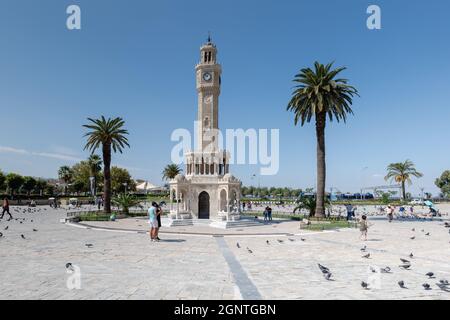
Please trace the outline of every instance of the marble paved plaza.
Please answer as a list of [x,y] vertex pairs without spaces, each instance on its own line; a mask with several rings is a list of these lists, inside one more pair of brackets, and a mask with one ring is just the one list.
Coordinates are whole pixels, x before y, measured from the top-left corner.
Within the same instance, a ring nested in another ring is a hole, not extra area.
[[[205,232],[204,227],[186,227],[179,233],[161,233],[162,242],[150,243],[144,220],[134,219],[118,222],[128,227],[103,230],[95,227],[111,227],[111,223],[91,223],[92,227],[70,225],[59,222],[66,216],[65,211],[48,209],[37,213],[12,212],[16,218],[24,219],[7,222],[4,218],[0,223],[0,290],[0,299],[390,299],[450,299],[450,293],[439,289],[435,284],[441,279],[450,280],[450,230],[442,225],[447,221],[417,222],[396,221],[390,225],[383,219],[373,220],[368,242],[359,241],[359,232],[355,229],[318,233],[299,231],[297,223],[283,223],[235,232],[221,236],[217,231],[212,235],[194,235],[185,233]],[[69,290],[66,283],[71,274],[67,273],[65,265],[70,262],[81,269],[81,288]],[[325,281],[316,263],[328,266],[333,274],[332,281]],[[393,271],[389,274],[372,273],[368,266],[375,268],[389,266]],[[400,270],[400,257],[412,261],[410,270]],[[369,259],[363,258],[360,249],[364,244],[371,255]],[[371,290],[361,289],[360,281],[371,282]],[[408,289],[402,289],[396,283],[402,279]],[[437,276],[430,280],[425,274],[431,271]],[[424,290],[422,283],[429,283],[432,290]],[[137,230],[126,232],[119,229]],[[411,251],[415,257],[409,259]]]

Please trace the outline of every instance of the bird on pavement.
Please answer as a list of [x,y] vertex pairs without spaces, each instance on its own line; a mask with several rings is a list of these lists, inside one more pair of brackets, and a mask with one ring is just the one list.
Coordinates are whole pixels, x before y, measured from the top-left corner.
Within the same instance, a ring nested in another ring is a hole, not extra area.
[[39,230],[33,228],[33,231],[36,232]]
[[26,239],[24,235],[22,233],[21,236],[22,239]]
[[406,264],[410,264],[410,261],[402,258],[400,258],[401,261]]
[[430,236],[430,232],[429,232],[424,235],[426,236]]
[[433,272],[429,272],[425,274],[427,275],[425,276],[427,276],[431,279],[432,278],[434,278],[434,273]]
[[237,248],[240,248],[240,246],[238,242],[236,244]]
[[425,283],[421,285],[423,286],[425,290],[430,290],[431,288],[429,284],[428,283]]
[[399,267],[406,270],[410,268],[412,266],[409,264],[405,264],[403,265],[399,265]]
[[364,247],[360,249],[360,251],[365,252],[367,247],[366,244]]
[[318,264],[319,269],[323,272],[322,273],[326,274],[324,273],[330,273],[330,272],[329,268],[324,266],[319,263]]
[[416,239],[415,238],[415,236],[409,238],[412,240]]
[[410,253],[409,257],[412,258],[414,257],[413,253]]
[[5,230],[8,230],[9,226],[7,226],[3,229]]
[[65,268],[66,266],[66,269],[73,271],[74,271],[74,269],[72,263],[68,262],[70,263],[66,263]]
[[439,282],[440,284],[448,286],[449,285],[449,281],[444,279],[443,279],[439,280]]
[[329,281],[331,281],[332,274],[330,273],[323,273],[324,278]]
[[247,247],[247,250],[250,254],[254,252]]
[[401,288],[406,289],[406,287],[404,281],[403,282],[402,280],[398,282],[398,284]]
[[368,284],[366,282],[362,281],[361,284],[362,288],[366,290],[368,290]]
[[382,268],[380,269],[382,273],[391,273],[391,268],[387,266],[384,268]]
[[283,243],[285,241],[278,239],[277,240],[279,243]]
[[2,238],[3,237],[3,233],[0,232],[0,238]]
[[368,254],[362,256],[362,258],[364,258],[369,259],[370,257],[370,253],[366,253]]
[[93,247],[93,244],[88,243],[86,244],[84,245],[89,248]]
[[270,244],[269,240],[266,240],[266,244],[269,245]]
[[289,241],[294,242],[295,240],[296,239],[289,238]]

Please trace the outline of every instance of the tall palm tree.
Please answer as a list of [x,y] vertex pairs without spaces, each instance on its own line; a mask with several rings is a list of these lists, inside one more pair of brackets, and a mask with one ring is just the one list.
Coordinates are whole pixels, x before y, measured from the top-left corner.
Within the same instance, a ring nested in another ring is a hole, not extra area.
[[358,94],[357,89],[347,84],[349,80],[335,77],[340,73],[347,68],[342,67],[332,70],[332,63],[325,65],[315,62],[314,69],[308,68],[301,69],[299,73],[295,77],[293,81],[297,84],[288,105],[287,110],[294,112],[295,116],[294,121],[296,126],[300,120],[302,126],[314,118],[316,127],[317,151],[317,176],[316,215],[321,217],[325,215],[325,187],[326,175],[325,152],[325,131],[327,115],[331,122],[334,118],[338,123],[341,120],[346,121],[347,115],[353,113],[351,108],[353,97]]
[[405,185],[406,181],[410,186],[412,184],[411,177],[421,178],[423,174],[417,171],[415,167],[413,162],[409,160],[405,160],[407,161],[396,163],[392,163],[388,165],[387,170],[387,174],[385,178],[386,181],[391,180],[401,184],[402,190],[402,196],[405,201],[406,199],[406,190]]
[[66,194],[68,185],[72,180],[73,178],[73,173],[72,169],[68,166],[61,166],[58,171],[58,178],[64,182],[64,194]]
[[179,174],[183,171],[182,170],[178,165],[174,164],[168,164],[164,169],[162,173],[163,175],[163,180],[169,180],[173,179]]
[[101,169],[102,162],[101,157],[96,154],[91,154],[89,158],[88,157],[88,162],[90,170],[90,176],[93,180],[93,189],[95,189],[90,191],[94,191],[93,192],[92,196],[96,196],[97,186],[97,181],[98,175],[100,172],[102,168]]
[[105,213],[111,213],[111,151],[122,153],[125,146],[129,147],[128,138],[127,140],[128,131],[123,128],[125,123],[123,119],[119,117],[113,119],[109,118],[107,119],[103,116],[99,119],[88,118],[89,124],[82,126],[90,130],[83,136],[87,137],[87,142],[84,149],[88,149],[93,154],[98,148],[102,147],[104,178],[104,185],[103,189],[104,193],[104,209]]

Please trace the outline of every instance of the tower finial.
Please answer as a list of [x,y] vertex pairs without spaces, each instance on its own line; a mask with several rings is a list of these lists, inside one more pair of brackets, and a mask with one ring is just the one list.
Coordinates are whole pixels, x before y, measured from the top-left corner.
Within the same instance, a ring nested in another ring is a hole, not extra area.
[[209,30],[208,33],[208,40],[207,38],[208,43],[211,43],[211,35]]

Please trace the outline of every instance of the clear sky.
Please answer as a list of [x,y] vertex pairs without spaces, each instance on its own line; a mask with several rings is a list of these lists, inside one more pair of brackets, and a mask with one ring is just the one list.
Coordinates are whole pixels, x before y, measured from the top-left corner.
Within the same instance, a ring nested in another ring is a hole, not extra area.
[[[361,97],[354,100],[354,115],[346,124],[330,124],[327,128],[327,189],[332,186],[343,192],[358,191],[361,187],[384,184],[385,168],[390,163],[410,159],[424,175],[410,190],[417,195],[419,186],[437,194],[434,179],[450,166],[450,107],[450,23],[448,19],[450,2],[446,0],[411,1],[319,0],[233,0],[229,1],[181,0],[123,1],[89,0],[1,0],[0,5],[0,108],[1,112],[0,141],[0,168],[4,171],[44,177],[55,177],[59,166],[86,158],[82,127],[87,117],[122,116],[130,132],[131,149],[113,157],[113,164],[127,167],[135,177],[161,184],[161,171],[170,161],[170,152],[174,144],[169,137],[175,128],[192,128],[197,109],[194,68],[199,59],[199,49],[210,31],[219,51],[219,59],[223,69],[220,103],[220,128],[280,128],[280,169],[277,175],[260,177],[260,184],[301,188],[315,186],[315,132],[313,124],[295,128],[292,115],[285,110],[292,91],[292,78],[300,68],[312,65],[315,60],[349,67],[344,74],[359,90]],[[82,14],[82,30],[70,32],[66,27],[66,7],[72,4],[80,5]],[[366,9],[371,4],[380,5],[382,12],[382,30],[371,31],[366,28]],[[258,166],[235,166],[232,171],[246,184],[257,184],[257,178],[251,179],[252,174],[258,172]]]

